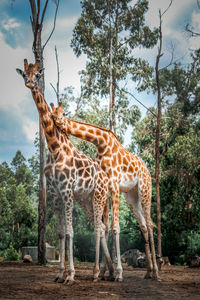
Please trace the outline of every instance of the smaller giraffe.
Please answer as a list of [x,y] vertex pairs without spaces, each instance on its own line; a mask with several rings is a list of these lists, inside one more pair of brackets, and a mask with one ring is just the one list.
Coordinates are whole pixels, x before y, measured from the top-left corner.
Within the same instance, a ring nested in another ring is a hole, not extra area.
[[[109,180],[109,189],[111,193],[112,221],[112,229],[116,246],[117,264],[115,281],[123,281],[123,271],[121,262],[119,236],[120,232],[119,221],[119,192],[123,193],[128,204],[135,215],[143,235],[145,242],[145,250],[148,264],[147,265],[147,272],[144,278],[153,278],[159,280],[158,268],[157,266],[153,233],[153,225],[151,217],[151,202],[152,186],[150,173],[142,159],[127,151],[120,143],[116,136],[111,130],[94,125],[65,118],[65,114],[62,108],[61,104],[55,113],[53,111],[53,117],[56,125],[61,127],[66,133],[90,142],[96,146],[98,151],[96,160],[107,175]],[[104,259],[104,264],[101,268],[101,277],[103,277],[106,269]]]
[[[37,108],[44,131],[50,153],[48,161],[44,170],[48,182],[50,186],[50,191],[53,197],[55,210],[58,218],[58,224],[60,251],[60,270],[56,277],[56,281],[64,282],[70,284],[74,282],[74,277],[75,273],[73,259],[73,236],[72,217],[73,201],[76,200],[84,209],[89,219],[93,224],[95,229],[96,243],[96,254],[94,270],[93,271],[94,281],[98,281],[99,269],[99,261],[100,241],[109,266],[111,278],[113,273],[113,269],[111,259],[107,247],[105,236],[105,226],[102,221],[102,216],[107,199],[108,187],[108,179],[104,171],[99,167],[98,163],[88,157],[76,149],[62,129],[56,126],[53,119],[51,111],[44,98],[38,86],[38,81],[41,75],[38,63],[32,64],[28,64],[27,60],[24,60],[24,71],[17,69],[18,73],[23,76],[26,86],[31,89],[32,95]],[[65,234],[69,240],[69,266],[68,275],[64,281],[65,264],[64,260],[65,254]]]

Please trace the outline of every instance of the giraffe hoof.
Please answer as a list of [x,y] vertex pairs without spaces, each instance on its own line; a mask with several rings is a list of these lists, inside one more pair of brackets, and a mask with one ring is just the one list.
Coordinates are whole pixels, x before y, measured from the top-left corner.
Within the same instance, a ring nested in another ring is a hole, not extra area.
[[107,281],[115,281],[115,280],[114,276],[108,276],[107,279]]
[[54,280],[54,282],[63,283],[64,281],[63,277],[57,276]]
[[75,280],[70,280],[68,279],[67,281],[67,278],[64,282],[64,284],[68,285],[72,285],[75,284]]
[[101,279],[97,278],[94,278],[93,281],[95,283],[99,281]]
[[115,282],[123,282],[123,278],[115,278]]
[[144,277],[144,279],[152,279],[152,274],[149,272],[148,271]]
[[62,278],[58,278],[57,281],[59,283],[63,283],[64,281],[64,279]]
[[105,277],[103,276],[99,276],[100,280],[105,281]]
[[162,281],[159,275],[157,274],[153,274],[152,279],[157,281],[160,282]]

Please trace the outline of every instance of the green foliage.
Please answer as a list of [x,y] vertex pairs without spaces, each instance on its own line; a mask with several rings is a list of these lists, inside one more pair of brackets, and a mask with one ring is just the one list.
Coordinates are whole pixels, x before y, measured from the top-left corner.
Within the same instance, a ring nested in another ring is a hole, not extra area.
[[1,235],[0,252],[4,253],[7,248],[9,248],[10,243],[12,242],[11,248],[14,247],[14,249],[19,250],[22,246],[33,245],[37,244],[37,208],[34,204],[33,179],[32,173],[27,164],[26,160],[20,151],[17,152],[11,163],[11,167],[4,161],[0,166],[1,173],[0,180],[0,231]]
[[[165,100],[163,114],[161,124],[161,132],[159,148],[160,154],[160,186],[161,202],[162,224],[162,233],[163,255],[169,255],[172,262],[178,263],[182,263],[187,256],[195,254],[200,254],[200,242],[199,238],[200,224],[199,218],[200,206],[199,200],[200,186],[200,142],[199,119],[200,108],[198,95],[199,91],[199,52],[197,50],[192,56],[192,62],[187,66],[183,66],[175,64],[171,70],[162,69],[161,74],[161,87],[163,96],[170,96],[170,102]],[[150,169],[152,175],[154,176],[155,170],[155,137],[156,119],[148,113],[145,118],[137,124],[132,135],[133,139],[129,150],[136,150],[145,161]],[[155,203],[155,186],[153,183],[153,203]],[[155,221],[155,211],[153,206],[152,213]]]
[[119,216],[120,228],[120,247],[121,253],[123,253],[128,250],[131,249],[139,249],[144,252],[144,242],[140,228],[138,223],[132,211],[128,205],[123,195],[120,195],[120,203],[119,210],[120,212]]
[[76,233],[76,231],[75,230],[74,241],[74,255],[77,260],[78,258],[78,261],[84,261],[93,262],[95,258],[95,239],[94,232],[84,232],[84,230],[80,233]]
[[83,53],[87,55],[86,69],[81,72],[82,91],[82,97],[86,98],[92,96],[108,97],[110,93],[110,58],[112,52],[112,93],[114,130],[121,139],[129,124],[133,125],[134,121],[139,119],[140,113],[137,107],[133,107],[129,108],[129,101],[125,94],[120,91],[120,86],[125,84],[125,81],[131,77],[133,81],[137,81],[139,86],[146,85],[152,75],[153,70],[145,60],[133,57],[133,50],[137,47],[151,48],[156,44],[158,32],[156,28],[152,30],[145,24],[145,14],[148,9],[148,1],[144,0],[137,1],[133,4],[128,0],[114,0],[108,1],[90,0],[85,0],[81,2],[82,8],[82,13],[73,31],[73,36],[71,45],[76,55],[79,56]]
[[87,217],[81,207],[75,202],[74,204],[73,217],[74,239],[74,256],[80,261],[94,261],[95,255],[95,240],[94,229],[90,223]]
[[20,259],[20,255],[18,253],[14,248],[12,244],[13,243],[10,243],[9,248],[6,249],[3,256],[3,260],[6,261],[15,261]]

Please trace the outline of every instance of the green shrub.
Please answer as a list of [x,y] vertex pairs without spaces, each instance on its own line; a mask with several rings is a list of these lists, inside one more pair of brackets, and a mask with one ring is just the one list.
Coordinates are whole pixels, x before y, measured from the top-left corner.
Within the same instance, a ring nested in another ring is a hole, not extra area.
[[3,260],[6,261],[14,261],[19,260],[20,257],[18,253],[14,248],[11,242],[9,248],[6,249],[3,256]]

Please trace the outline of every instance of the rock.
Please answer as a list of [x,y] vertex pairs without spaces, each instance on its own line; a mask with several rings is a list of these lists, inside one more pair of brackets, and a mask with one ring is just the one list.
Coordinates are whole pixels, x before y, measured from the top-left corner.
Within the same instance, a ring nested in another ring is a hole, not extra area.
[[[137,249],[131,249],[127,251],[126,251],[121,257],[122,262],[132,266],[136,268],[146,268],[147,266],[146,254],[142,252],[141,252]],[[165,265],[171,265],[168,257],[158,257],[157,256],[156,261],[157,259],[158,269],[161,270],[161,267]]]
[[23,261],[25,263],[29,263],[33,262],[32,257],[31,256],[27,254],[27,255],[24,256]]
[[200,257],[198,256],[191,256],[187,258],[187,263],[189,267],[200,267]]
[[121,256],[121,258],[122,262],[127,263],[127,264],[137,268],[138,267],[142,268],[145,267],[146,267],[146,255],[138,250],[139,249],[131,249],[127,251]]

